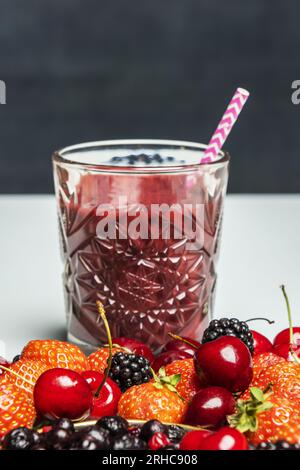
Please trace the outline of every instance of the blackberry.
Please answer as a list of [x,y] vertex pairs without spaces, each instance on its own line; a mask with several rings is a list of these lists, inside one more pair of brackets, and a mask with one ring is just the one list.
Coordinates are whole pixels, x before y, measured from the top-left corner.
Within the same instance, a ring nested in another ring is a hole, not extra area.
[[135,385],[139,385],[146,382],[150,381],[152,377],[150,369],[150,361],[142,356],[120,352],[117,352],[113,357],[110,371],[109,376],[117,383],[120,388],[122,392]]
[[251,354],[253,354],[254,348],[254,341],[253,336],[246,322],[240,321],[235,318],[227,319],[229,318],[222,318],[218,320],[212,320],[209,324],[208,328],[204,332],[202,340],[202,343],[210,342],[222,336],[235,336],[241,340],[249,349]]
[[13,361],[11,362],[15,363],[19,361],[21,357],[21,355],[16,355],[13,359]]
[[294,444],[288,442],[283,440],[279,440],[279,441],[273,443],[268,441],[262,442],[256,446],[256,450],[300,450],[300,445],[296,443]]

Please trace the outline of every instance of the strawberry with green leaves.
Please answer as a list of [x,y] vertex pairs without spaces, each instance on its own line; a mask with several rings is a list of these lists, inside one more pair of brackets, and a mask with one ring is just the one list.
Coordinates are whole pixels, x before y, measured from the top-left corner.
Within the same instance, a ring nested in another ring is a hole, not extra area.
[[284,397],[271,393],[273,392],[265,393],[260,389],[254,386],[250,390],[250,398],[247,400],[237,400],[237,410],[236,414],[230,417],[229,420],[231,426],[246,434],[250,442],[255,445],[267,441],[271,442],[286,441],[292,443],[300,443],[300,419],[299,404]]
[[123,394],[119,402],[118,409],[119,415],[126,419],[143,420],[147,420],[155,419],[163,422],[182,423],[184,419],[187,408],[187,403],[177,392],[176,387],[182,377],[178,374],[167,376],[164,369],[160,369],[158,376],[154,373],[154,381],[131,387]]

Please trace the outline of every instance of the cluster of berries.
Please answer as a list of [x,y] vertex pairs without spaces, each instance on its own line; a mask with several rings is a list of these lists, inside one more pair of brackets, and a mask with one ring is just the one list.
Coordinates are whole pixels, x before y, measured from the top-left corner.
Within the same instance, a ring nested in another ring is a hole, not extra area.
[[179,444],[185,433],[184,429],[179,426],[173,425],[165,425],[155,420],[150,420],[140,427],[133,427],[124,419],[119,416],[106,416],[97,421],[94,425],[85,426],[80,429],[76,429],[72,421],[66,418],[62,418],[54,422],[43,431],[39,432],[34,431],[30,428],[22,427],[14,429],[7,434],[3,440],[3,449],[6,450],[120,450],[141,450],[148,449],[152,450],[165,449],[179,449]]
[[[204,333],[202,343],[189,338],[176,337],[167,343],[160,354],[155,357],[149,347],[140,341],[127,338],[111,338],[104,313],[110,347],[101,347],[88,357],[76,346],[56,340],[30,341],[12,364],[5,361],[0,361],[0,396],[8,404],[5,410],[0,409],[0,434],[3,438],[3,448],[12,448],[14,442],[26,442],[30,448],[58,448],[65,445],[69,448],[111,448],[115,449],[140,448],[156,449],[179,445],[181,450],[244,450],[254,448],[258,450],[295,450],[300,442],[300,381],[299,346],[300,328],[287,329],[278,334],[273,343],[259,333],[249,329],[247,323],[234,319],[213,320]],[[31,431],[37,416],[54,421],[59,417],[63,420],[54,423],[50,431],[43,436]],[[69,421],[81,420],[93,418],[97,426],[75,432]],[[182,428],[177,426],[166,426],[161,423],[173,423],[205,428],[188,432],[183,436]],[[146,424],[140,429],[131,429],[127,423],[133,420],[143,420]],[[109,426],[123,426],[123,433],[114,436]]]

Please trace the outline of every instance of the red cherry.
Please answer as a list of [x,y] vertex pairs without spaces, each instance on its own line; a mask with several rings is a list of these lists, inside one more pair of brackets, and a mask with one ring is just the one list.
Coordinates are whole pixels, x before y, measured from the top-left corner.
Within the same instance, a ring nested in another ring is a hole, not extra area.
[[203,385],[214,385],[223,387],[233,392],[240,392],[247,389],[252,379],[253,374],[252,365],[252,361],[250,352],[246,345],[239,339],[233,336],[222,336],[215,340],[202,344],[196,352],[194,357],[195,367],[199,376],[200,380]]
[[199,450],[248,450],[248,444],[246,439],[244,435],[239,431],[233,428],[224,427],[200,441],[199,446]]
[[144,343],[138,340],[133,339],[124,337],[117,337],[112,339],[114,345],[115,344],[128,349],[133,353],[137,355],[140,355],[146,358],[150,361],[150,363],[154,360],[154,356],[150,348]]
[[155,358],[151,365],[152,369],[156,372],[158,372],[160,368],[165,366],[170,363],[174,361],[183,359],[190,358],[189,354],[183,351],[179,350],[170,350],[172,351],[167,351],[161,354]]
[[99,397],[94,396],[93,404],[91,412],[91,417],[98,418],[105,416],[112,416],[117,414],[118,404],[121,397],[122,393],[120,389],[116,383],[111,379],[107,378],[103,386],[100,391]]
[[[290,343],[290,330],[291,329],[287,328],[277,334],[275,338],[274,337],[273,345],[276,346],[280,344]],[[293,327],[293,342],[296,346],[300,346],[300,327]]]
[[96,391],[101,384],[104,376],[104,374],[97,371],[89,370],[81,372],[81,376],[86,380],[92,392],[96,392]]
[[42,416],[52,419],[60,418],[79,419],[89,414],[92,404],[92,392],[87,382],[81,375],[74,371],[67,369],[59,368],[55,368],[46,371],[40,376],[35,385],[34,390],[34,402],[37,412]]
[[[273,352],[289,361],[294,361],[293,355],[291,353],[291,348],[289,343],[284,343],[280,344],[280,343],[273,347],[272,353]],[[294,354],[300,358],[300,345],[297,346],[293,345],[292,348]]]
[[266,337],[260,333],[254,330],[250,330],[253,336],[254,342],[254,355],[257,355],[262,353],[271,351],[272,349],[272,344],[270,340]]
[[216,427],[220,426],[226,422],[226,417],[229,415],[234,413],[235,409],[235,401],[233,395],[226,389],[222,387],[212,386],[201,389],[201,390],[195,394],[189,406],[185,420],[186,424],[205,426],[211,426]]
[[198,450],[200,442],[211,434],[211,431],[205,430],[194,430],[196,431],[187,432],[189,433],[185,434],[180,443],[180,450]]
[[154,451],[162,448],[170,444],[170,440],[168,438],[164,433],[158,432],[159,433],[155,433],[150,439],[148,443],[149,449]]
[[187,341],[192,344],[190,345],[185,342],[179,339],[175,339],[168,342],[167,342],[162,350],[162,352],[171,351],[182,351],[186,353],[191,357],[193,357],[196,349],[200,348],[200,343],[197,341],[188,337],[182,337],[182,339]]

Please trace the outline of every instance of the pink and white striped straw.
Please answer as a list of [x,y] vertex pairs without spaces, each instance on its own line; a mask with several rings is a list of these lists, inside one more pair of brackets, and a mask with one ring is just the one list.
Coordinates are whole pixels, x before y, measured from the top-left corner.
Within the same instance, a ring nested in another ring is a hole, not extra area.
[[227,138],[237,119],[247,100],[249,96],[249,92],[246,90],[238,87],[215,131],[210,140],[203,157],[199,163],[208,163],[212,162],[217,159],[219,152]]

